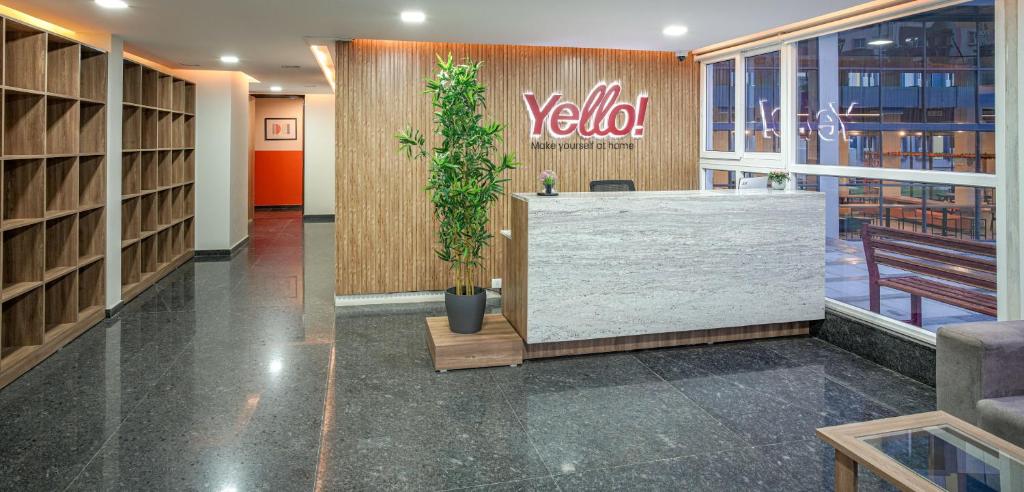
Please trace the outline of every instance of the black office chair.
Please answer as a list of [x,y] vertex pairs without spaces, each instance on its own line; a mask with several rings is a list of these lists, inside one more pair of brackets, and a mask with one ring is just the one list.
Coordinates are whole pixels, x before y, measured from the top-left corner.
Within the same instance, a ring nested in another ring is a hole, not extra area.
[[632,180],[599,180],[590,182],[590,192],[613,192],[636,191],[635,185]]

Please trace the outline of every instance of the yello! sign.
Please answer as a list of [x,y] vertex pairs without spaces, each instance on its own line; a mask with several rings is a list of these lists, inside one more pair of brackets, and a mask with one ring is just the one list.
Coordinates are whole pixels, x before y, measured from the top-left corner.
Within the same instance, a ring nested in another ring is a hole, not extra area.
[[601,81],[593,87],[581,107],[570,101],[562,101],[563,94],[556,92],[551,94],[543,104],[539,104],[536,95],[532,92],[524,92],[523,99],[530,117],[530,138],[540,138],[546,130],[549,135],[555,138],[565,138],[575,134],[585,138],[622,138],[628,136],[635,138],[642,138],[645,130],[644,124],[648,105],[649,96],[643,93],[638,96],[635,103],[623,102],[618,101],[622,91],[621,82],[608,83]]

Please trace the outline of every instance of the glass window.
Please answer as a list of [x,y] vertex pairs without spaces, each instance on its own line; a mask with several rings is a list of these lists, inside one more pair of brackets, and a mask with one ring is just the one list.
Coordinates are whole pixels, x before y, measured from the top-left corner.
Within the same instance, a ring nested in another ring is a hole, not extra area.
[[976,80],[976,71],[955,71],[929,72],[926,78],[926,104],[928,115],[928,122],[937,123],[951,123],[972,124],[978,121],[976,109],[976,99],[979,95]]
[[776,51],[744,58],[745,74],[745,152],[768,152],[777,153],[781,151],[780,144],[781,85],[780,52]]
[[[972,187],[831,176],[796,175],[797,189],[825,192],[828,214],[826,218],[826,294],[829,298],[870,310],[872,294],[869,287],[869,273],[860,232],[864,223],[943,237],[995,244],[995,195],[993,189]],[[930,299],[922,299],[922,327],[932,331],[945,324],[993,320],[990,316]],[[883,287],[879,292],[880,314],[902,321],[911,319],[909,293]],[[879,267],[880,276],[908,275],[906,271],[884,265]],[[957,285],[983,294],[996,295],[994,291]]]
[[797,144],[797,163],[815,164],[819,162],[818,129],[817,117],[820,110],[819,77],[818,72],[818,44],[816,38],[798,42],[798,67],[797,71],[798,99],[798,128],[799,138]]
[[878,25],[880,31],[879,37],[871,42],[879,46],[880,68],[901,70],[914,69],[919,69],[923,66],[925,55],[924,22],[915,20],[885,22]]
[[718,170],[712,170],[710,169],[705,171],[705,183],[706,189],[712,190],[715,189],[736,189],[736,171]]
[[708,93],[706,100],[709,101],[708,118],[706,133],[706,150],[731,152],[735,150],[734,138],[735,134],[735,60],[727,60],[708,65],[706,83]]
[[883,123],[919,122],[923,121],[922,89],[923,81],[921,72],[887,71],[881,73],[882,85],[882,92],[881,117]]
[[994,174],[993,137],[995,118],[994,75],[992,68],[994,9],[992,2],[978,1],[802,41],[797,44],[797,93],[799,138],[796,151],[797,163]]

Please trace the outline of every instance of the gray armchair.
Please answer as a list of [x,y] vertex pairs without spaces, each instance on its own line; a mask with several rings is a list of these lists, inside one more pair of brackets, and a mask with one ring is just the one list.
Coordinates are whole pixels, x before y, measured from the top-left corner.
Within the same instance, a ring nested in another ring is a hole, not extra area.
[[1020,446],[1024,446],[1024,321],[970,323],[943,327],[938,331],[936,358],[936,388],[938,409],[959,417]]

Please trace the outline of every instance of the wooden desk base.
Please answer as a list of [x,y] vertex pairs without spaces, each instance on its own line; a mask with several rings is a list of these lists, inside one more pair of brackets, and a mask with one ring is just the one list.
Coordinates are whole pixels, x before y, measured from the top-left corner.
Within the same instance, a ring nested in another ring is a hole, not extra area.
[[634,336],[589,340],[538,344],[525,344],[506,318],[500,314],[490,314],[485,316],[483,329],[479,333],[470,335],[456,334],[450,331],[446,317],[426,317],[428,347],[432,357],[435,370],[463,369],[522,364],[524,359],[530,359],[635,350],[792,336],[809,335],[809,322],[800,322]]
[[648,349],[768,338],[805,335],[809,335],[809,322],[787,323],[679,332],[588,340],[525,345],[525,358],[529,359]]
[[452,369],[460,369],[490,367],[523,364],[523,341],[502,314],[491,314],[485,316],[482,330],[475,334],[464,335],[451,332],[447,317],[426,317],[427,333],[427,342],[433,361],[435,370],[442,371]]

